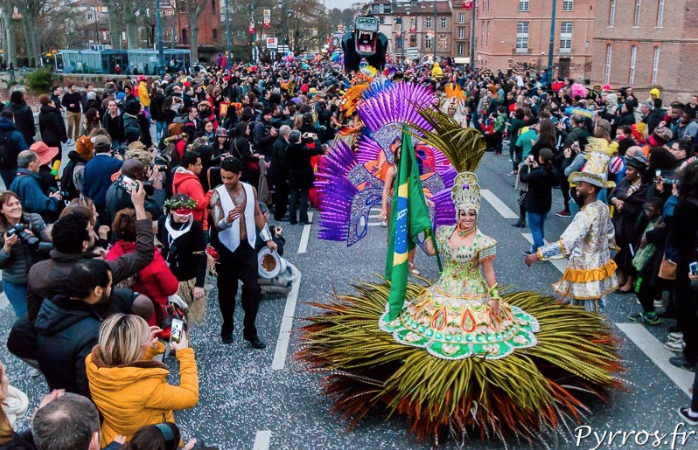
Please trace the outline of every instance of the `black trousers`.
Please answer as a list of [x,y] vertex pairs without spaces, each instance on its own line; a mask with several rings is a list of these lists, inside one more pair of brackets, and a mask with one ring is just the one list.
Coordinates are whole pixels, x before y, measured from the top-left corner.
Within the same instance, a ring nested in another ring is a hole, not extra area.
[[275,197],[274,201],[275,205],[275,209],[274,216],[275,220],[280,221],[282,220],[288,210],[288,206],[289,186],[286,181],[278,181],[277,179],[276,186]]
[[688,284],[683,279],[674,281],[673,291],[678,307],[677,324],[684,337],[684,341],[686,345],[683,351],[684,356],[687,361],[693,364],[698,363],[698,299],[696,299],[696,294],[692,293]]
[[[308,209],[309,203],[308,201],[309,189],[305,188],[299,188],[291,187],[290,201],[290,205],[289,209],[290,213],[290,223],[292,224],[297,223],[298,219],[302,223],[308,223]],[[296,211],[299,200],[300,200],[300,217],[297,219]]]
[[241,301],[244,312],[244,321],[243,338],[252,341],[257,338],[257,331],[255,323],[259,308],[258,267],[257,254],[245,239],[233,253],[222,244],[218,246],[219,260],[217,283],[219,304],[223,320],[222,334],[232,333],[234,326],[233,319],[239,280],[243,283]]

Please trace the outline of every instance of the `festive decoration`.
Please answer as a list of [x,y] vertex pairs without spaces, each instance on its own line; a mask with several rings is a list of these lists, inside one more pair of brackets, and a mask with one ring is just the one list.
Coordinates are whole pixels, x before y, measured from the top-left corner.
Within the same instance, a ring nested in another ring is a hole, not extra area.
[[[606,398],[607,390],[622,387],[622,381],[614,375],[621,370],[611,326],[599,316],[568,305],[560,305],[555,299],[532,292],[520,292],[501,295],[505,302],[537,319],[536,346],[518,349],[506,357],[493,360],[474,358],[451,360],[436,357],[422,348],[403,344],[378,328],[379,319],[384,313],[390,285],[386,283],[361,283],[354,295],[337,295],[332,302],[311,304],[325,312],[308,319],[309,324],[302,329],[302,348],[297,356],[313,371],[327,373],[324,392],[335,400],[335,411],[356,425],[370,410],[385,409],[390,416],[397,414],[407,416],[412,433],[422,440],[439,438],[449,434],[463,445],[469,432],[486,440],[495,437],[503,440],[512,435],[530,443],[545,440],[575,427],[588,410],[579,396]],[[426,287],[410,282],[407,287],[407,299],[415,299]]]
[[388,46],[388,39],[384,34],[379,32],[379,24],[378,19],[372,16],[358,16],[355,21],[354,30],[346,33],[342,39],[342,47],[344,54],[344,64],[346,72],[354,72],[358,71],[362,57],[366,59],[370,65],[379,70],[383,70],[386,62],[386,54]]

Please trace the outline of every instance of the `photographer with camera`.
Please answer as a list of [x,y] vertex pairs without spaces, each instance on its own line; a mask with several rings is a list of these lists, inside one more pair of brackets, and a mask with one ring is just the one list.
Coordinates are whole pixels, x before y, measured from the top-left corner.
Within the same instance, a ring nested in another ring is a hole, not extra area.
[[5,191],[0,196],[0,231],[2,235],[0,242],[1,247],[0,254],[0,268],[3,272],[2,281],[4,290],[17,318],[27,313],[27,275],[31,266],[42,257],[47,257],[49,252],[53,247],[44,222],[38,214],[25,214],[19,197],[11,191]]
[[51,222],[58,214],[60,208],[61,192],[53,192],[48,195],[41,189],[39,170],[42,163],[37,154],[29,150],[24,150],[18,156],[18,166],[17,175],[10,186],[9,190],[16,193],[27,212],[39,214],[45,222]]
[[[143,162],[137,159],[127,159],[122,166],[122,175],[117,178],[107,190],[104,215],[103,219],[107,224],[112,222],[117,212],[123,209],[134,207],[131,197],[131,192],[137,189],[137,181],[143,182],[147,196],[145,202],[145,210],[152,215],[153,220],[157,220],[163,213],[163,207],[166,197],[159,174],[159,170],[156,165],[152,169],[143,164]],[[149,179],[148,183],[145,179]]]

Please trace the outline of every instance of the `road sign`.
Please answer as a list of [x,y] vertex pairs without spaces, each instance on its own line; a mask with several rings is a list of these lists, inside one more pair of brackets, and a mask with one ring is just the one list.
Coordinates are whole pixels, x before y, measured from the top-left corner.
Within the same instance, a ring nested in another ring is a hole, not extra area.
[[419,59],[419,51],[418,47],[410,47],[406,49],[406,54],[407,58],[411,60],[415,60]]
[[278,47],[278,38],[274,37],[267,37],[266,40],[266,47],[269,49],[277,49]]

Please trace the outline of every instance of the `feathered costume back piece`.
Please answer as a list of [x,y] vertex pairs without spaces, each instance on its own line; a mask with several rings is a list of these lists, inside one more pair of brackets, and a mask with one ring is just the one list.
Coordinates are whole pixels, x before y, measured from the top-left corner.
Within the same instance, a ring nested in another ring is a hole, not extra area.
[[[615,375],[622,370],[612,329],[601,316],[533,292],[509,292],[501,295],[501,301],[526,311],[538,321],[537,344],[496,359],[474,357],[455,360],[442,359],[417,346],[400,342],[378,326],[390,292],[390,282],[360,283],[351,295],[336,294],[330,302],[313,302],[320,312],[309,319],[301,331],[302,348],[297,355],[309,371],[325,373],[324,390],[334,401],[334,410],[355,425],[375,411],[387,412],[388,419],[397,414],[406,416],[411,432],[421,440],[430,440],[438,445],[440,438],[451,437],[463,448],[471,434],[485,440],[496,438],[508,443],[514,437],[514,449],[536,442],[548,448],[558,447],[558,439],[567,439],[589,410],[587,402],[597,398],[606,399],[609,390],[623,387],[623,381]],[[483,156],[484,142],[479,132],[456,127],[450,117],[426,107],[421,109],[412,133],[451,161],[461,175],[473,173]],[[359,191],[356,182],[336,176],[362,166],[349,148],[341,145],[334,149],[321,174],[324,192],[328,196],[340,191],[347,198]],[[455,222],[454,205],[450,187],[445,185],[432,199],[437,205],[436,220]],[[328,217],[344,217],[346,204],[324,202],[324,233],[329,233]],[[405,302],[413,305],[422,298],[429,286],[409,282]],[[374,204],[380,198],[377,191],[362,200],[361,205]],[[372,187],[373,178],[362,182]],[[333,192],[330,182],[340,184]]]
[[[336,140],[319,163],[315,184],[320,198],[319,238],[328,240],[345,241],[349,247],[367,235],[371,208],[380,208],[385,177],[394,160],[397,140],[401,139],[403,126],[407,124],[415,124],[420,130],[431,131],[430,121],[419,113],[418,105],[432,105],[436,98],[428,86],[401,82],[393,83],[384,78],[379,78],[361,89],[360,99],[354,103],[364,127],[358,138],[356,151],[340,140]],[[414,142],[425,194],[430,197],[443,190],[451,188],[456,174],[446,157],[432,146],[424,144],[415,133]]]

